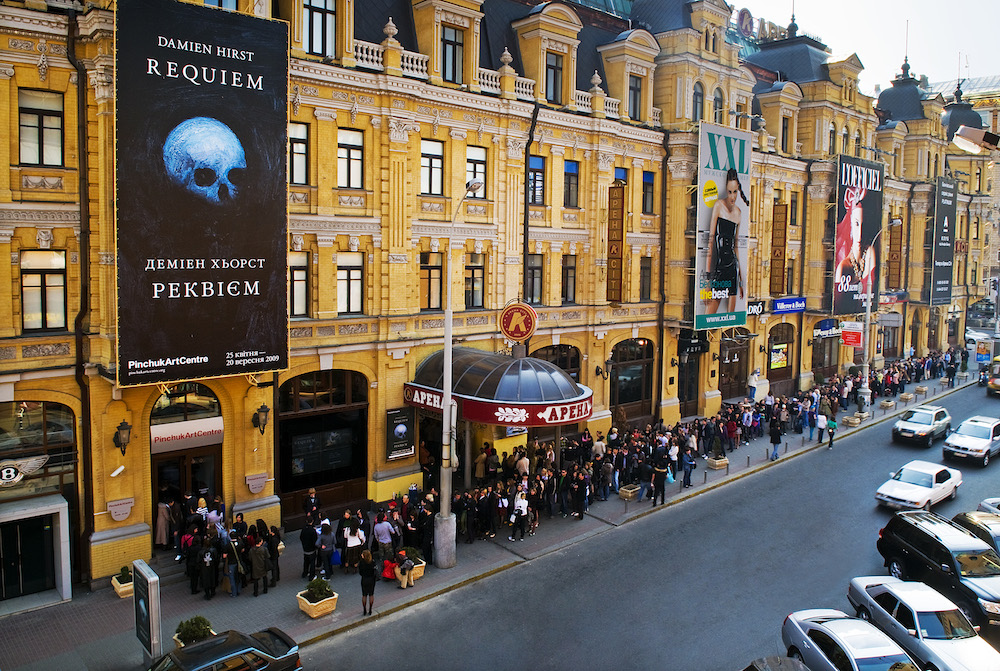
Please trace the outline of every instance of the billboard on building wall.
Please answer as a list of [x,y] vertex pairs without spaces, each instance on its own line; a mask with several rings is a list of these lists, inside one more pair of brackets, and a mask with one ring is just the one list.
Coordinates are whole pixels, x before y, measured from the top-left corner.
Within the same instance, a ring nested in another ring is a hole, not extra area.
[[117,381],[122,386],[271,371],[288,367],[286,267],[288,29],[285,23],[173,0],[118,0],[116,15],[116,208],[118,340]]
[[834,259],[834,279],[833,314],[838,315],[861,312],[865,309],[865,296],[878,292],[879,260],[878,249],[873,247],[873,242],[881,227],[882,218],[884,165],[852,157],[841,155],[838,162],[837,185],[838,222],[836,228]]
[[934,229],[932,261],[930,305],[950,305],[952,297],[953,270],[955,238],[954,232],[957,214],[957,181],[951,178],[938,177],[935,202]]
[[747,301],[750,170],[752,158],[752,134],[747,131],[702,122],[700,126],[698,183],[696,277],[694,303],[695,329],[741,327],[746,323]]

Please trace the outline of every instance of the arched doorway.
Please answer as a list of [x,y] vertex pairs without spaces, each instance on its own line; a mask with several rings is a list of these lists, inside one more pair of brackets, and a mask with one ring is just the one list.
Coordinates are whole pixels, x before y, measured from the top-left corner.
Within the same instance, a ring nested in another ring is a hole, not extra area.
[[355,371],[334,369],[306,373],[284,383],[279,389],[276,464],[278,492],[281,500],[282,517],[286,524],[301,525],[303,518],[301,501],[310,487],[315,487],[325,512],[360,503],[367,499],[368,421],[368,397],[369,383],[366,376]]
[[204,498],[208,504],[222,491],[222,459],[223,425],[219,400],[210,388],[200,383],[188,382],[175,385],[157,398],[150,413],[151,460],[153,503],[154,511],[159,502],[174,500],[183,503],[185,493],[190,493],[194,499]]
[[723,400],[730,399],[737,399],[742,400],[747,394],[748,365],[749,359],[749,344],[751,337],[749,330],[743,327],[737,327],[723,331],[720,344],[719,372],[720,376],[719,389]]
[[644,425],[652,420],[653,385],[655,374],[654,355],[652,342],[644,338],[626,340],[615,345],[612,352],[610,371],[610,401],[612,416],[616,417],[616,412],[621,412],[629,423]]
[[[547,361],[557,366],[566,373],[576,382],[580,382],[581,362],[580,350],[572,345],[559,344],[541,348],[531,353],[531,357]],[[537,439],[541,443],[554,440],[556,435],[556,427],[551,426],[533,427],[528,430],[528,444]],[[573,423],[557,427],[560,435],[571,435],[582,431],[578,423]]]
[[785,323],[777,325],[771,329],[768,340],[768,352],[767,375],[769,381],[771,393],[776,396],[789,395],[795,390],[795,381],[793,373],[793,361],[795,330],[793,325]]
[[[921,318],[922,310],[915,310],[913,316],[910,329],[910,343],[916,350],[916,345],[920,344],[920,334],[922,323]],[[920,352],[916,352],[916,354],[923,354]]]

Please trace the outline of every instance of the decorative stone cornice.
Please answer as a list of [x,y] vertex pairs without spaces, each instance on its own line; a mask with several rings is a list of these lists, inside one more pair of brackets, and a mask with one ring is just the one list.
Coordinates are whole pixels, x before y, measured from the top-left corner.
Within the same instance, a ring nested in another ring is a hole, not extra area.
[[26,226],[37,226],[42,224],[52,227],[75,227],[79,225],[79,211],[76,205],[69,205],[64,207],[49,205],[34,205],[19,203],[10,203],[8,204],[0,204],[0,224],[10,224]]

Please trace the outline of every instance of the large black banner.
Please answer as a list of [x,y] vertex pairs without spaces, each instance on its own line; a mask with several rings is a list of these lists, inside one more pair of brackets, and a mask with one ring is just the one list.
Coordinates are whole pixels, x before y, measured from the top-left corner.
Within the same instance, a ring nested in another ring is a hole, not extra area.
[[930,297],[930,305],[950,305],[952,297],[953,268],[955,235],[954,231],[957,213],[957,205],[956,201],[957,183],[953,178],[937,177],[935,208],[933,255],[931,278],[932,282]]
[[837,183],[838,213],[838,223],[836,227],[833,314],[838,315],[861,312],[865,309],[864,296],[878,293],[879,255],[873,243],[881,227],[882,218],[884,165],[847,156],[841,154],[839,158]]
[[117,160],[118,384],[123,386],[268,371],[287,367],[286,256],[286,178],[288,31],[285,23],[173,0],[118,0],[116,19]]

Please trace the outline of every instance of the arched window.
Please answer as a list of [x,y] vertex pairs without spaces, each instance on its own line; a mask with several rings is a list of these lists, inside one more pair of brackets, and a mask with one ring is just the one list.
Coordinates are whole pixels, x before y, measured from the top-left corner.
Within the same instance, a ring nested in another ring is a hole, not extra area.
[[710,34],[708,29],[707,28],[704,34],[705,40],[705,50],[709,50],[710,48]]
[[835,125],[832,121],[829,126],[829,154],[836,154],[836,129]]
[[725,124],[725,104],[722,89],[716,88],[714,95],[714,122],[721,125]]
[[846,154],[849,149],[849,132],[847,127],[845,126],[842,131],[841,140],[841,151]]
[[159,396],[153,406],[150,416],[150,426],[176,422],[222,416],[219,401],[214,392],[203,384],[192,382],[175,385]]
[[713,33],[711,43],[711,51],[714,53],[718,53],[717,40],[717,35]]
[[860,157],[861,153],[862,140],[860,130],[855,132],[854,141],[854,157]]
[[701,84],[696,82],[694,86],[692,98],[692,121],[698,121],[702,120],[704,111],[704,90]]

